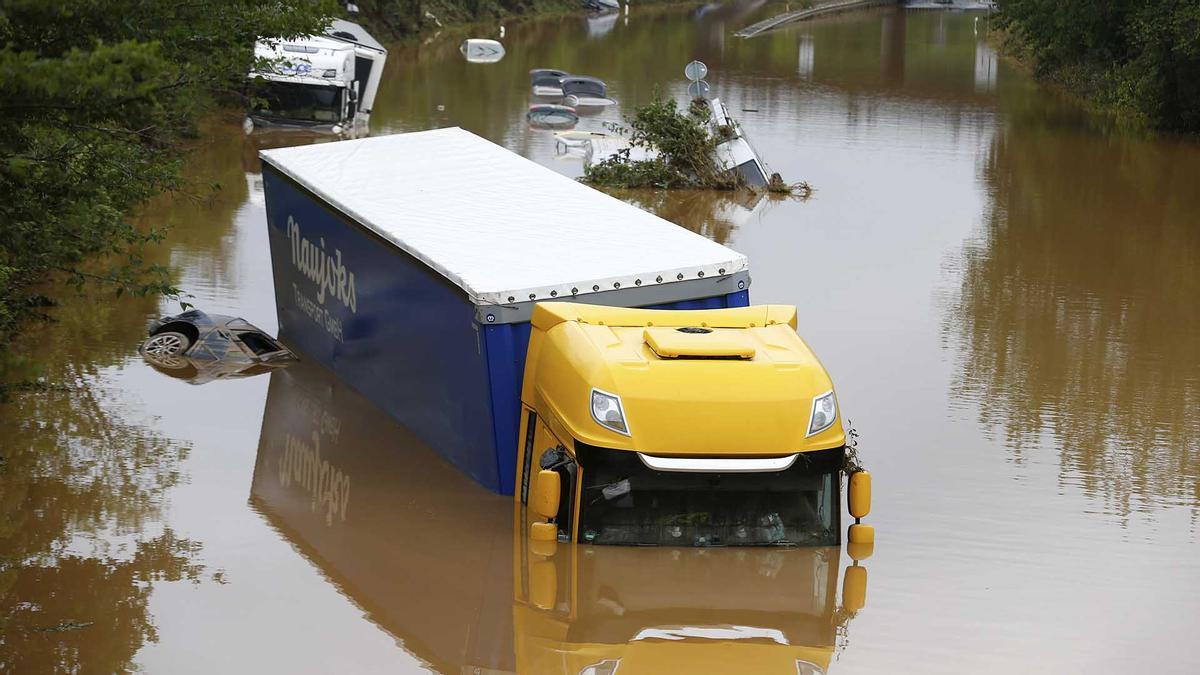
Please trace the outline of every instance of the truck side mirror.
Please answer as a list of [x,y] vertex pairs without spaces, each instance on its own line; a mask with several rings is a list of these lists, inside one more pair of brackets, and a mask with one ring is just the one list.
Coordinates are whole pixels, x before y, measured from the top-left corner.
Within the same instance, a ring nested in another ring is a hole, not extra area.
[[869,472],[863,471],[858,471],[850,474],[848,491],[849,511],[854,518],[860,519],[869,514],[871,506],[871,476]]
[[[851,516],[855,518],[855,523],[850,526],[848,533],[849,542],[853,544],[866,545],[874,544],[875,534],[873,526],[861,523],[861,518],[865,517],[870,511],[871,501],[871,476],[869,472],[863,471],[858,471],[850,474],[848,488],[848,507]],[[866,555],[871,555],[868,551]]]
[[540,516],[548,519],[556,516],[559,510],[561,485],[559,476],[556,471],[543,469],[538,472],[536,479],[536,490],[534,496],[533,510]]

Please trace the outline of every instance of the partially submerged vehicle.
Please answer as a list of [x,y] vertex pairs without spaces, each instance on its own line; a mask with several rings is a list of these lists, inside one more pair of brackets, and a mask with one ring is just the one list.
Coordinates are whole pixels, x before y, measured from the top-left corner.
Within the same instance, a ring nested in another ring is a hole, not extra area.
[[553,69],[535,69],[530,71],[531,81],[531,91],[534,97],[561,99],[566,105],[574,107],[599,107],[612,105],[616,102],[607,96],[607,85],[604,81],[594,77],[570,74],[564,71]]
[[530,71],[531,85],[531,94],[537,97],[552,98],[559,98],[563,96],[562,85],[562,80],[571,75],[565,71],[554,69],[534,69]]
[[200,384],[219,379],[228,379],[258,375],[296,360],[294,354],[273,337],[241,318],[190,310],[178,315],[163,317],[153,321],[148,328],[148,336],[139,347],[139,352],[152,367],[172,377],[186,380],[193,384]]
[[718,141],[715,159],[719,167],[730,172],[736,172],[747,186],[757,188],[765,187],[769,181],[770,173],[755,149],[749,142],[739,124],[730,116],[726,107],[717,97],[706,102],[711,110],[709,125],[710,132]]
[[566,129],[575,126],[579,119],[577,111],[573,107],[554,104],[534,104],[529,107],[526,117],[531,127],[547,129]]
[[583,76],[570,76],[562,79],[561,86],[565,104],[575,107],[603,107],[613,105],[617,102],[607,96],[607,86],[603,81],[596,78]]
[[468,62],[485,64],[499,62],[505,55],[505,49],[499,41],[491,39],[477,38],[471,38],[463,41],[460,46],[460,51]]
[[526,525],[534,538],[601,544],[706,546],[745,545],[835,545],[840,542],[840,478],[844,465],[846,439],[830,377],[796,331],[796,309],[777,305],[705,310],[648,310],[565,303],[541,303],[534,307],[522,396],[519,497],[529,507]]
[[841,558],[844,550],[853,561],[864,557],[864,547],[749,548],[621,547],[538,541],[521,524],[522,508],[481,490],[363,396],[314,361],[304,361],[270,376],[250,496],[254,508],[331,584],[362,609],[363,614],[437,673],[582,673],[589,675],[651,673],[777,673],[781,675],[816,675],[836,666],[836,650],[853,632],[854,617],[866,604],[867,568]]
[[324,34],[280,41],[261,40],[255,44],[255,55],[260,65],[248,75],[250,104],[247,120],[248,131],[258,127],[302,128],[353,137],[365,134],[387,56],[387,49],[357,24],[335,18]]
[[[497,493],[514,494],[532,539],[632,544],[797,546],[840,543],[840,479],[845,465],[846,437],[830,377],[796,333],[793,307],[749,306],[749,265],[745,256],[507,151],[459,128],[263,151],[263,176],[279,324],[303,353],[326,365],[475,480]],[[858,471],[849,480],[850,513],[860,519],[869,511],[869,475]],[[873,539],[871,527],[855,523],[851,540]],[[396,164],[396,156],[424,157],[421,163]],[[473,199],[460,198],[463,184],[473,185]]]

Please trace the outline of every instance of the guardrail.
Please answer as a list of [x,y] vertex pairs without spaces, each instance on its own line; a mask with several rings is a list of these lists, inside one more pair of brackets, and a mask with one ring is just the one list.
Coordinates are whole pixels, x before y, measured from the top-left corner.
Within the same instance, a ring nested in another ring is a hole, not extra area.
[[811,18],[829,13],[886,4],[898,4],[901,0],[836,0],[809,8],[788,12],[769,18],[746,27],[736,32],[735,36],[743,38],[750,38],[788,23]]

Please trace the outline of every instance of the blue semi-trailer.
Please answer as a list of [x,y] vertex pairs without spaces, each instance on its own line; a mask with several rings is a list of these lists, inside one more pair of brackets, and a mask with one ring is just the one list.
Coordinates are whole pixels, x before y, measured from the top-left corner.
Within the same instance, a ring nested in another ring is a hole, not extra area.
[[512,494],[515,483],[521,388],[534,303],[561,300],[613,306],[672,309],[711,309],[748,306],[749,270],[743,255],[561,175],[459,128],[446,129],[262,151],[263,175],[272,264],[280,331],[287,343],[326,366],[472,478],[497,493]]

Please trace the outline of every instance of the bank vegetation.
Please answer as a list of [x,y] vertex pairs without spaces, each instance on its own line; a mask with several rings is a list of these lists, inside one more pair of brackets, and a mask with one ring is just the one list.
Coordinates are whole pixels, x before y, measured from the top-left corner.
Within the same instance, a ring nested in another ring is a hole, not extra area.
[[1200,133],[1200,0],[1000,0],[999,24],[1005,50],[1030,64],[1038,77],[1059,84],[1097,104],[1118,110],[1146,125],[1164,131]]

